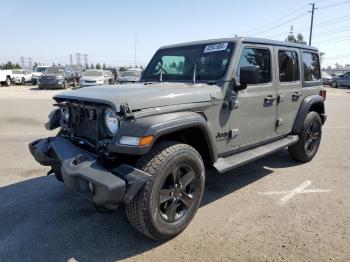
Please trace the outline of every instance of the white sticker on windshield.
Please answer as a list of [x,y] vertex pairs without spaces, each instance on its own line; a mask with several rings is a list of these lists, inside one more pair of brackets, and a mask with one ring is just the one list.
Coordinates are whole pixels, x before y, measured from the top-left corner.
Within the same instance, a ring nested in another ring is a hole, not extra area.
[[220,51],[226,50],[226,49],[228,45],[228,43],[219,43],[215,44],[211,44],[206,46],[203,53],[215,52]]

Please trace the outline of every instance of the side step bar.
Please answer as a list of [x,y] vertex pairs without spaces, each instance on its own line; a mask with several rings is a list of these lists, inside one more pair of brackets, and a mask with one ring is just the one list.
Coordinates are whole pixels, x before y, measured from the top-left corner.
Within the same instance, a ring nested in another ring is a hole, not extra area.
[[218,159],[214,164],[215,169],[219,172],[223,173],[235,168],[253,161],[273,153],[282,149],[298,142],[299,138],[297,135],[291,135],[284,138],[271,143],[267,144],[239,153],[235,154],[231,156],[218,158]]

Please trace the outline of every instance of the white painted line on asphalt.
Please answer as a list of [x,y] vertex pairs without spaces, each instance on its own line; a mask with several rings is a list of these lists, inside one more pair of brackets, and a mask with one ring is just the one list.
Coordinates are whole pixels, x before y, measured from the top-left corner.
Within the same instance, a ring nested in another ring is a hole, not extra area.
[[326,193],[331,191],[328,189],[306,189],[307,187],[311,185],[311,181],[309,180],[304,181],[304,182],[294,189],[289,191],[276,191],[262,192],[258,192],[258,194],[267,196],[276,195],[285,195],[276,202],[280,205],[283,205],[288,201],[298,194],[315,193]]

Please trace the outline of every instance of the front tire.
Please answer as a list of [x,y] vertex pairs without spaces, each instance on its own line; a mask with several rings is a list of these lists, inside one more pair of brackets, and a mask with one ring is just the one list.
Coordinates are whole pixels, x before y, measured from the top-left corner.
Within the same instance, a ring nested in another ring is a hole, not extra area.
[[331,84],[332,87],[334,88],[338,88],[338,85],[336,81],[333,81]]
[[307,162],[311,161],[316,154],[318,150],[321,141],[322,131],[322,122],[320,116],[317,112],[312,111],[308,113],[304,121],[304,124],[301,131],[299,135],[299,142],[289,147],[288,148],[289,152],[292,158],[297,161],[303,162]]
[[23,77],[21,80],[21,85],[25,85],[25,79]]
[[153,176],[147,181],[143,187],[130,203],[125,206],[126,215],[130,223],[134,227],[140,232],[154,239],[161,240],[171,239],[183,231],[191,221],[199,207],[203,195],[205,182],[205,168],[200,154],[192,147],[188,145],[174,142],[161,142],[155,146],[147,155],[141,157],[137,163],[137,167]]

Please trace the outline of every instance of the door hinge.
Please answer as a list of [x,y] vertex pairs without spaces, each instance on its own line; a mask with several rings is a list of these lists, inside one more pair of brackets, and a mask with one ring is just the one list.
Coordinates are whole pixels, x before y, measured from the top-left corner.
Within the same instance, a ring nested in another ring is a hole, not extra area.
[[231,139],[236,138],[239,134],[239,129],[231,129],[229,132],[229,138]]
[[283,119],[280,118],[276,120],[276,127],[278,127],[282,126],[283,122]]

